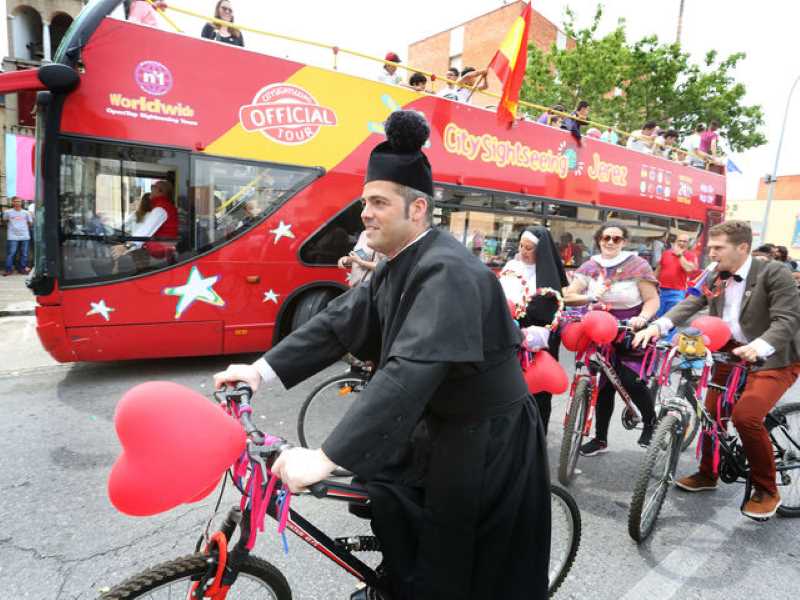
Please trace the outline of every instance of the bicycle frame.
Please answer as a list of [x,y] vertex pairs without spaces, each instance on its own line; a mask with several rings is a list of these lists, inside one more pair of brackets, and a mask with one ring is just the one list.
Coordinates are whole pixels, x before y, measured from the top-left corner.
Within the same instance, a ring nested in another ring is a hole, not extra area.
[[624,387],[620,378],[613,366],[596,345],[592,344],[586,351],[585,359],[576,362],[576,371],[572,382],[563,425],[567,427],[567,421],[574,399],[574,393],[578,383],[582,379],[589,380],[591,391],[590,405],[585,420],[582,435],[589,436],[592,425],[599,393],[599,387],[600,373],[604,374],[610,383],[621,397],[628,410],[632,411],[640,423],[641,415],[633,403],[631,396]]

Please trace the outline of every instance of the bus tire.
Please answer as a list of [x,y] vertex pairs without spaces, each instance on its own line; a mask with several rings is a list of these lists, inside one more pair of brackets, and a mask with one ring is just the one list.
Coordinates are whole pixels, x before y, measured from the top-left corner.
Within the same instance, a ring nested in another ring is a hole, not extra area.
[[331,288],[317,288],[304,293],[296,302],[291,318],[290,332],[297,330],[325,308],[329,302],[340,294],[339,290]]

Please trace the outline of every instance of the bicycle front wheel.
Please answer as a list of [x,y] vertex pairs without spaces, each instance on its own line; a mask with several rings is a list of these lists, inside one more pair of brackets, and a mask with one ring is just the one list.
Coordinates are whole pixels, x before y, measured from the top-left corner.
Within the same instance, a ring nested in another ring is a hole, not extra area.
[[574,562],[581,541],[581,517],[577,504],[570,494],[562,488],[557,486],[551,486],[551,543],[549,567],[549,596],[553,596],[568,574]]
[[[192,585],[207,572],[207,555],[197,553],[172,560],[148,569],[128,579],[100,596],[100,600],[128,600],[142,598],[157,600],[166,600],[174,598],[188,599]],[[269,563],[257,557],[248,556],[241,566],[240,574],[226,596],[227,600],[292,600],[291,588],[282,573]]]
[[778,466],[798,465],[798,467],[778,474],[779,488],[782,503],[777,512],[784,517],[800,517],[800,403],[782,405],[771,413],[772,419],[768,417],[765,422],[774,442],[783,453],[783,457],[777,461]]
[[666,496],[669,486],[672,481],[681,447],[681,419],[673,414],[667,414],[660,420],[641,465],[638,477],[635,485],[629,513],[628,531],[631,537],[638,543],[643,542],[651,533]]
[[659,418],[668,412],[674,404],[689,406],[693,410],[686,410],[687,423],[681,445],[681,451],[684,451],[691,446],[697,435],[700,425],[700,420],[697,416],[696,410],[697,402],[693,385],[681,373],[680,369],[674,369],[667,385],[656,387],[656,395],[652,397],[655,399],[656,413]]
[[[298,415],[297,428],[298,439],[303,447],[310,448],[319,448],[337,423],[357,398],[368,382],[368,378],[363,375],[347,372],[330,378],[322,382],[311,392],[302,405]],[[352,475],[344,469],[336,469],[332,474],[341,477],[346,477]]]
[[558,478],[563,485],[568,485],[573,479],[583,437],[583,431],[592,391],[590,382],[584,378],[578,381],[572,399],[566,425],[564,429],[560,454]]

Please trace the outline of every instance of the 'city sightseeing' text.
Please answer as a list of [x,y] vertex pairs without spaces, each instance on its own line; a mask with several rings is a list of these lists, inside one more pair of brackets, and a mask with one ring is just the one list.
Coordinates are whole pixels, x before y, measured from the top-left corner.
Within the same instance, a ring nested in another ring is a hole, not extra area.
[[569,172],[569,160],[566,156],[556,153],[551,150],[541,151],[533,149],[519,142],[514,142],[499,139],[491,134],[475,135],[451,122],[445,128],[443,137],[444,147],[446,151],[463,157],[471,161],[478,159],[487,163],[492,163],[501,168],[512,166],[538,172],[556,174],[562,179],[566,178]]

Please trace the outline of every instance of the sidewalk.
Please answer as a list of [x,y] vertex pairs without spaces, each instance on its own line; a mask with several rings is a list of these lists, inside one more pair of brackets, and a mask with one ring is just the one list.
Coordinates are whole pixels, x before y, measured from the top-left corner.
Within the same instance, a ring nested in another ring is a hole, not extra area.
[[0,317],[20,316],[33,315],[34,313],[35,302],[33,293],[25,285],[26,276],[18,274],[14,274],[7,277],[0,276]]

